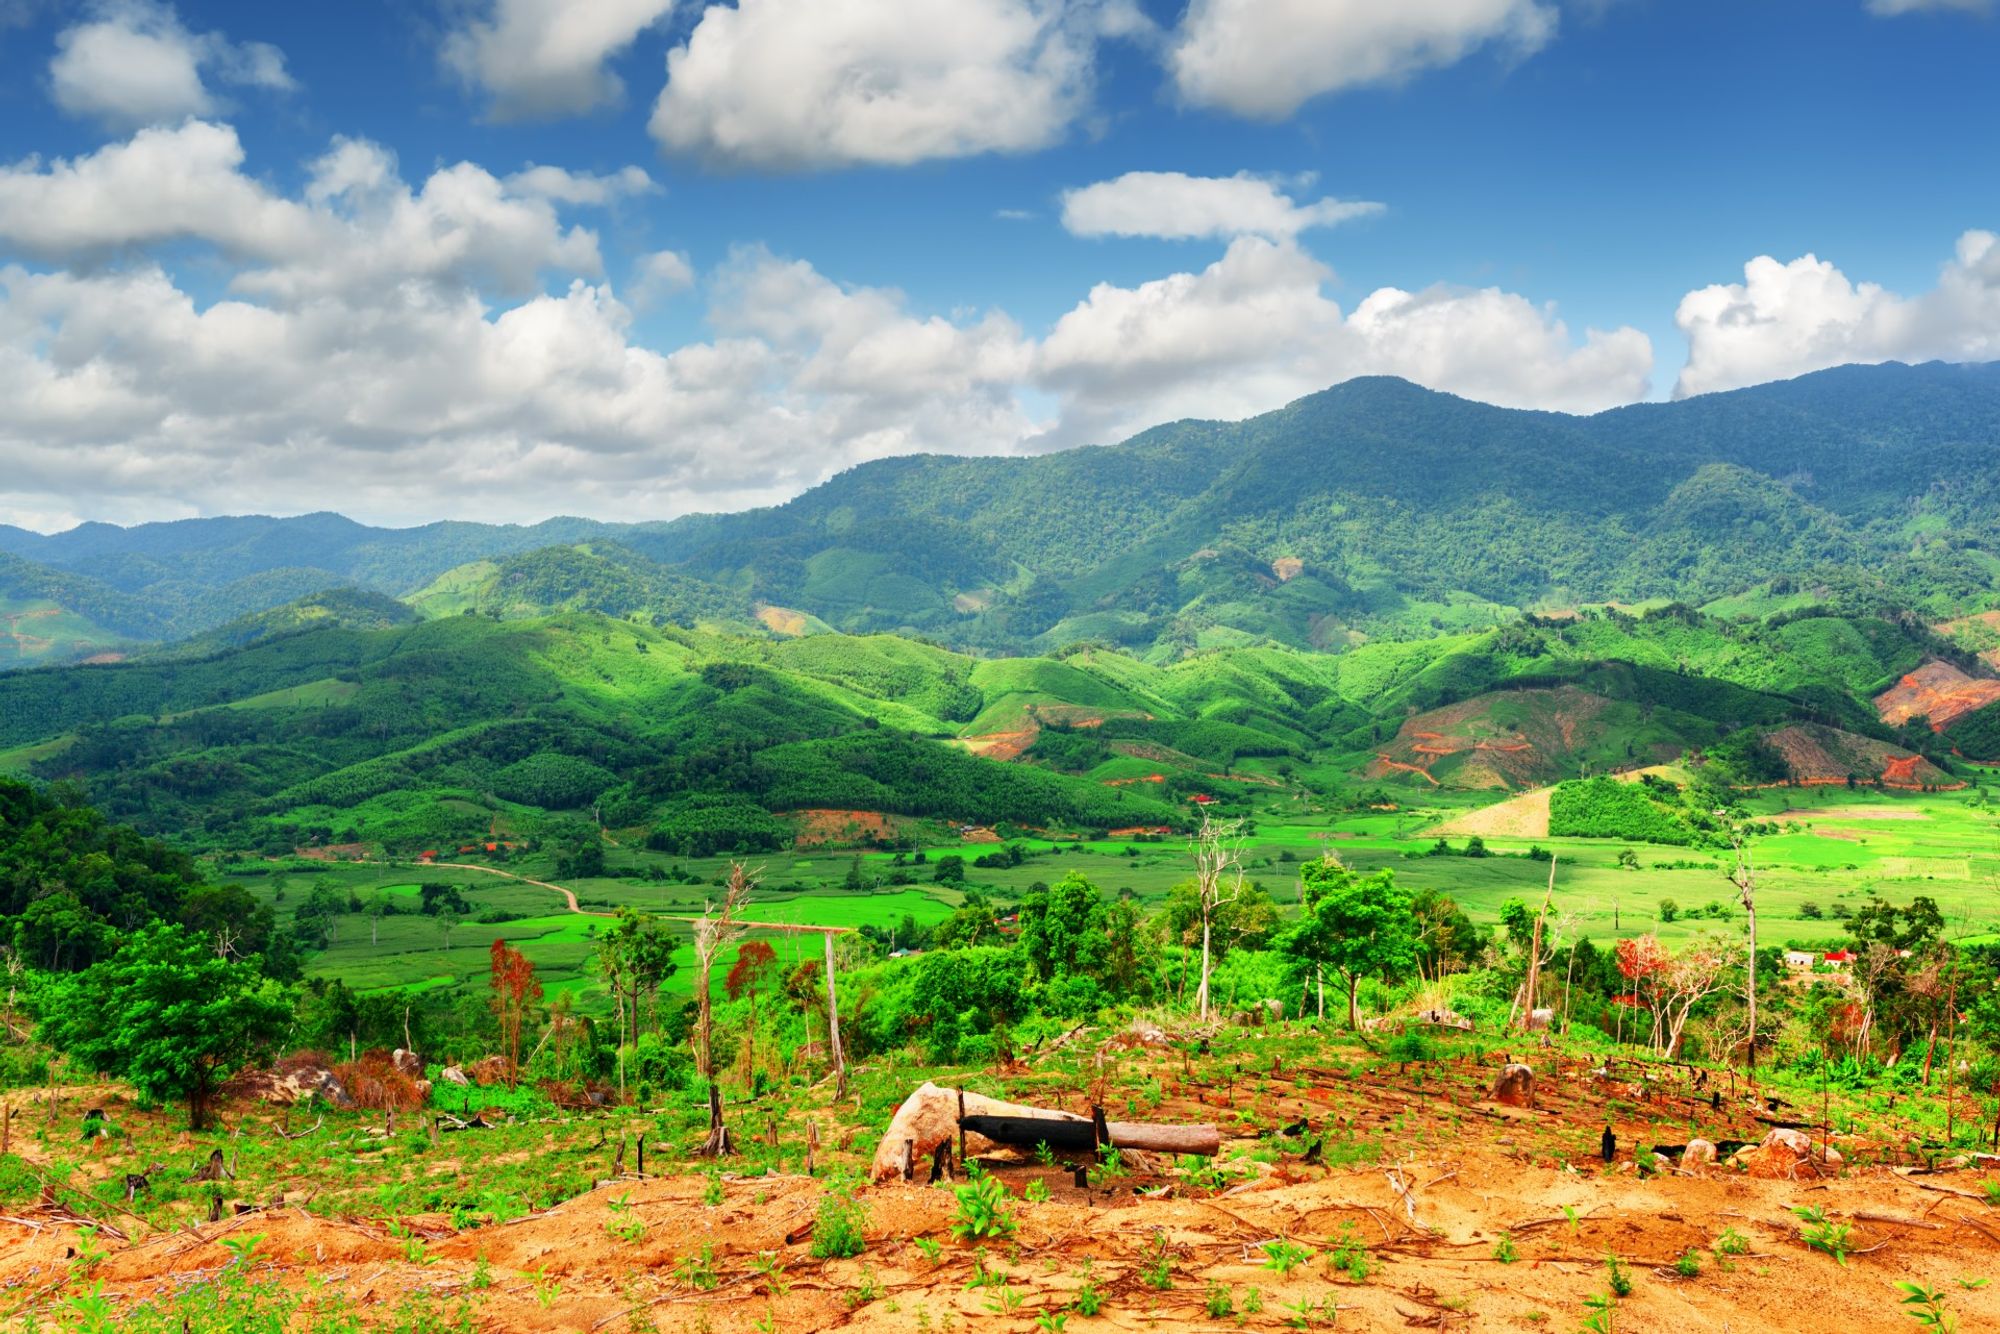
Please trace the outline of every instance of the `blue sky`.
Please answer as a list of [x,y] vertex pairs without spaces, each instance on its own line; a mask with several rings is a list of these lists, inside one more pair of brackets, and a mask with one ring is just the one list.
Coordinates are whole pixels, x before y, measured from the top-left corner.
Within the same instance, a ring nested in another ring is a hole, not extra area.
[[32,525],[332,507],[388,523],[441,517],[658,516],[778,500],[857,460],[913,450],[1019,452],[1109,441],[1176,415],[1247,415],[1353,374],[1392,373],[1484,400],[1569,411],[1739,386],[1852,360],[2000,358],[2000,183],[1991,148],[2000,18],[1983,0],[1192,0],[569,0],[354,0],[341,6],[0,0],[0,520]]

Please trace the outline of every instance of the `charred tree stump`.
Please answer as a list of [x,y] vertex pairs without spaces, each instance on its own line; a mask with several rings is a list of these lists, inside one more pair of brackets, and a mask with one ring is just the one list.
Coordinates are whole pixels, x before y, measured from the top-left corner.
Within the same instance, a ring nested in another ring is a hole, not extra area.
[[700,1156],[719,1157],[732,1151],[729,1133],[724,1121],[719,1086],[711,1082],[709,1093],[710,1115],[710,1127],[707,1139],[700,1151]]
[[905,1182],[913,1181],[915,1166],[915,1142],[912,1138],[904,1140],[901,1176]]

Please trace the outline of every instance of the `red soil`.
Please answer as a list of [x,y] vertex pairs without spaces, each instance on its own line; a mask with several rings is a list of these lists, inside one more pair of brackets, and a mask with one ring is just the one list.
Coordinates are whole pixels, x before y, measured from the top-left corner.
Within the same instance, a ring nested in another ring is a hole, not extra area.
[[1959,719],[2000,700],[2000,680],[1971,677],[1953,665],[1942,662],[1932,662],[1907,675],[1873,700],[1880,716],[1889,726],[1899,726],[1920,715],[1927,718],[1933,731],[1940,732]]
[[804,848],[836,843],[851,843],[878,839],[893,840],[908,821],[873,811],[826,809],[806,809],[788,813],[799,824],[794,845]]

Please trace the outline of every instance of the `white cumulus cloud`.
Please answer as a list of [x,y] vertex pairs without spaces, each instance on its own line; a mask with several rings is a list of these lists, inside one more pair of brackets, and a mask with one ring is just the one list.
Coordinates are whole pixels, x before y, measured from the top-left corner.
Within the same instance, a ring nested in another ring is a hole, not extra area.
[[1313,97],[1354,87],[1399,82],[1424,69],[1454,64],[1483,46],[1495,45],[1517,54],[1531,54],[1553,38],[1558,11],[1546,0],[1193,0],[1171,41],[1167,64],[1184,101],[1266,120],[1284,118]]
[[1171,239],[1226,238],[1247,235],[1286,239],[1310,228],[1324,227],[1382,211],[1381,203],[1326,198],[1306,204],[1297,203],[1281,188],[1285,182],[1243,173],[1228,177],[1197,177],[1178,172],[1137,171],[1066,192],[1062,197],[1062,222],[1067,231],[1082,236],[1158,237]]
[[90,17],[63,30],[57,37],[57,52],[49,67],[50,91],[57,105],[71,115],[97,120],[119,129],[214,114],[221,105],[208,83],[286,91],[296,86],[286,69],[283,53],[272,45],[256,42],[233,43],[220,33],[197,34],[187,30],[172,7],[147,0],[107,0],[90,8]]
[[488,95],[491,116],[502,121],[554,118],[584,113],[622,99],[623,83],[605,64],[672,9],[674,0],[494,0],[444,38],[443,61],[467,83]]
[[1720,284],[1690,292],[1680,301],[1675,321],[1689,342],[1689,357],[1675,388],[1676,397],[1740,387],[1852,362],[2000,359],[2000,236],[1975,229],[1960,236],[1952,259],[1943,266],[1935,289],[1907,298],[1873,283],[1853,281],[1836,266],[1809,254],[1784,264],[1766,255],[1747,262],[1742,283]]
[[[1210,266],[1131,286],[1099,285],[1049,329],[1027,330],[1001,309],[931,313],[892,288],[846,285],[799,259],[741,246],[705,281],[707,334],[680,347],[651,347],[636,333],[631,309],[687,289],[697,277],[685,253],[655,249],[632,264],[629,302],[608,283],[595,234],[565,216],[651,186],[641,172],[594,176],[542,165],[504,176],[464,161],[406,180],[392,154],[367,140],[336,139],[288,194],[251,175],[230,127],[197,121],[146,130],[80,158],[0,167],[0,253],[21,257],[0,270],[0,513],[145,517],[332,507],[382,522],[453,516],[521,520],[567,511],[637,519],[774,502],[865,459],[912,452],[1007,453],[1106,441],[1173,416],[1245,416],[1354,375],[1387,373],[1496,402],[1582,411],[1643,397],[1652,356],[1644,336],[1628,329],[1573,337],[1551,310],[1500,290],[1379,290],[1345,312],[1328,294],[1330,271],[1292,236],[1237,235]],[[194,250],[198,285],[176,271]]]
[[730,167],[805,169],[862,164],[904,165],[927,159],[1039,149],[1059,140],[1088,103],[1095,38],[1107,28],[1099,7],[1060,0],[926,0],[919,4],[882,0],[740,0],[734,7],[712,4],[667,62],[668,80],[651,117],[651,132],[666,150]]
[[1387,287],[1367,296],[1348,315],[1325,292],[1331,271],[1294,243],[1244,236],[1202,272],[1176,274],[1129,288],[1102,283],[1060,320],[1039,348],[1038,374],[1064,401],[1063,439],[1108,440],[1147,424],[1183,416],[1244,416],[1360,374],[1400,375],[1426,386],[1505,405],[1589,412],[1644,397],[1652,364],[1651,342],[1638,330],[1588,331],[1580,346],[1551,311],[1509,292],[1435,287],[1414,294]]

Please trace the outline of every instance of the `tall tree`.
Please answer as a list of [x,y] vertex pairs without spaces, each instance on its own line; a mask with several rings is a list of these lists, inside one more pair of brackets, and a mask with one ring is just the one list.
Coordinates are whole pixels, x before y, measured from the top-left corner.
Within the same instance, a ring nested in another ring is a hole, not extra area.
[[518,1087],[522,1030],[530,1007],[543,996],[543,991],[532,962],[497,936],[490,946],[490,974],[491,1002],[499,1027],[506,1055],[509,1089]]
[[79,973],[46,979],[32,998],[40,1040],[96,1071],[128,1081],[144,1098],[187,1103],[191,1129],[203,1129],[213,1092],[239,1067],[268,1053],[280,1037],[292,1010],[287,989],[264,977],[253,964],[219,957],[211,939],[174,923],[157,922],[134,933],[114,955]]
[[736,960],[726,975],[724,983],[726,995],[733,1001],[747,996],[749,1003],[749,1022],[747,1035],[746,1088],[754,1092],[757,1019],[757,992],[760,981],[776,962],[775,950],[767,941],[751,940],[743,943],[738,950]]
[[1282,939],[1281,948],[1300,968],[1329,969],[1339,974],[1347,985],[1348,1028],[1359,1027],[1358,991],[1361,980],[1369,976],[1393,977],[1416,966],[1418,944],[1409,895],[1396,885],[1393,871],[1383,870],[1364,876],[1329,856],[1304,865],[1301,875],[1304,913]]

